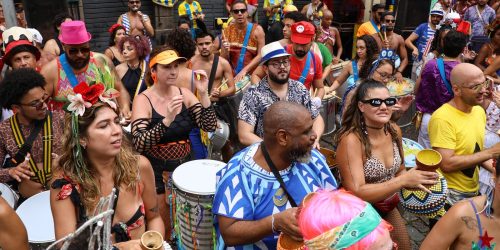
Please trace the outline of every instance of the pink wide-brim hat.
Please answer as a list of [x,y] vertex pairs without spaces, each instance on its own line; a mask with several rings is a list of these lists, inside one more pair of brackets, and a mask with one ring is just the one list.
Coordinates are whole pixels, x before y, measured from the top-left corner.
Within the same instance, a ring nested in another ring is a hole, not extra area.
[[87,42],[91,40],[91,35],[87,30],[85,26],[85,23],[82,21],[76,20],[78,21],[71,21],[63,22],[60,27],[60,34],[58,38],[62,43],[70,45],[75,45],[82,44]]

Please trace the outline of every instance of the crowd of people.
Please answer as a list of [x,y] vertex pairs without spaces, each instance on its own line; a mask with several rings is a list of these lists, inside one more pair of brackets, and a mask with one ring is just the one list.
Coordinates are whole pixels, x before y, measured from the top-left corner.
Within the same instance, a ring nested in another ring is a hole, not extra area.
[[[213,245],[219,249],[294,249],[282,247],[288,240],[308,249],[413,249],[400,206],[400,190],[422,190],[426,193],[444,177],[447,187],[445,213],[430,218],[429,232],[420,249],[494,249],[500,237],[500,162],[500,57],[495,57],[500,48],[500,1],[439,0],[431,9],[428,16],[406,39],[394,29],[397,15],[382,4],[372,5],[369,19],[356,30],[355,55],[350,62],[342,62],[343,48],[352,46],[342,42],[339,30],[331,25],[335,12],[319,0],[313,0],[299,11],[291,0],[266,0],[261,10],[256,1],[228,0],[225,7],[231,18],[218,34],[208,29],[200,1],[186,0],[178,4],[178,26],[167,33],[162,44],[157,44],[151,18],[140,11],[141,0],[128,0],[128,8],[109,29],[109,47],[102,53],[93,51],[85,23],[61,12],[54,20],[55,37],[42,44],[36,31],[18,26],[10,27],[2,32],[4,69],[0,86],[0,183],[20,196],[13,207],[0,197],[0,249],[29,249],[29,241],[25,226],[13,209],[37,194],[49,192],[56,241],[63,239],[102,211],[102,198],[114,193],[109,231],[112,249],[140,249],[142,235],[147,231],[158,231],[170,245],[183,244],[176,226],[175,200],[173,174],[180,165],[193,160],[217,157],[227,164],[212,177],[217,180],[210,211],[213,215]],[[437,172],[406,165],[402,131],[397,122],[402,116],[414,114],[419,146],[436,151],[442,158]],[[334,165],[322,154],[320,140],[325,133],[324,100],[333,95],[339,98],[338,128],[331,137],[336,153]],[[263,24],[256,23],[260,12],[266,16]],[[221,145],[214,139],[226,135]],[[193,244],[197,245],[196,232],[192,232]]]

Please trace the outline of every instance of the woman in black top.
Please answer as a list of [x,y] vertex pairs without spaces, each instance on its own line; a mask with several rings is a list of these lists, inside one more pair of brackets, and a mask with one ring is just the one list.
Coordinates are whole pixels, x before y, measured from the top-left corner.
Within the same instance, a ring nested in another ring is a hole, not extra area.
[[116,66],[122,63],[125,59],[123,58],[122,51],[119,47],[119,44],[121,40],[127,36],[125,29],[122,25],[118,24],[115,24],[110,27],[108,31],[110,34],[109,43],[109,47],[105,50],[104,54],[110,58],[115,66]]
[[[194,83],[198,98],[188,88],[178,87],[177,80],[179,69],[179,63],[187,59],[179,57],[176,51],[168,47],[158,49],[152,53],[150,62],[151,74],[154,83],[152,87],[137,95],[133,102],[132,125],[132,132],[134,145],[137,151],[146,156],[150,161],[154,169],[157,196],[159,203],[159,210],[165,225],[170,225],[169,206],[166,202],[167,195],[162,175],[165,171],[169,175],[177,166],[190,159],[191,147],[189,141],[189,133],[193,128],[198,127],[206,131],[215,131],[217,122],[215,113],[208,95],[208,78],[205,71],[195,71]],[[168,226],[166,236],[170,235]]]

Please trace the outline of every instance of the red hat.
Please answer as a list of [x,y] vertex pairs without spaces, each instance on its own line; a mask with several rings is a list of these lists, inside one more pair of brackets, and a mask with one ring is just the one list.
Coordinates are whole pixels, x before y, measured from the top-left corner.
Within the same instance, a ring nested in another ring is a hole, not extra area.
[[2,35],[3,43],[3,47],[5,54],[3,58],[3,62],[11,67],[11,57],[18,53],[22,52],[27,51],[35,55],[37,61],[41,56],[40,52],[36,46],[34,46],[33,35],[31,32],[24,28],[15,26],[6,30]]
[[304,21],[294,23],[291,27],[291,40],[293,43],[302,44],[307,44],[311,42],[315,34],[315,28],[311,23]]

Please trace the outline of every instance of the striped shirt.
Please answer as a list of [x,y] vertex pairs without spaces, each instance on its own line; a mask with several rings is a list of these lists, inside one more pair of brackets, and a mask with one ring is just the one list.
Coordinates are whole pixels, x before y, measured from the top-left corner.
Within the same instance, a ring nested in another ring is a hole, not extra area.
[[415,29],[414,33],[417,34],[418,38],[416,42],[419,53],[418,60],[420,61],[422,60],[422,56],[425,50],[427,43],[428,40],[434,36],[435,32],[428,23],[422,23]]

